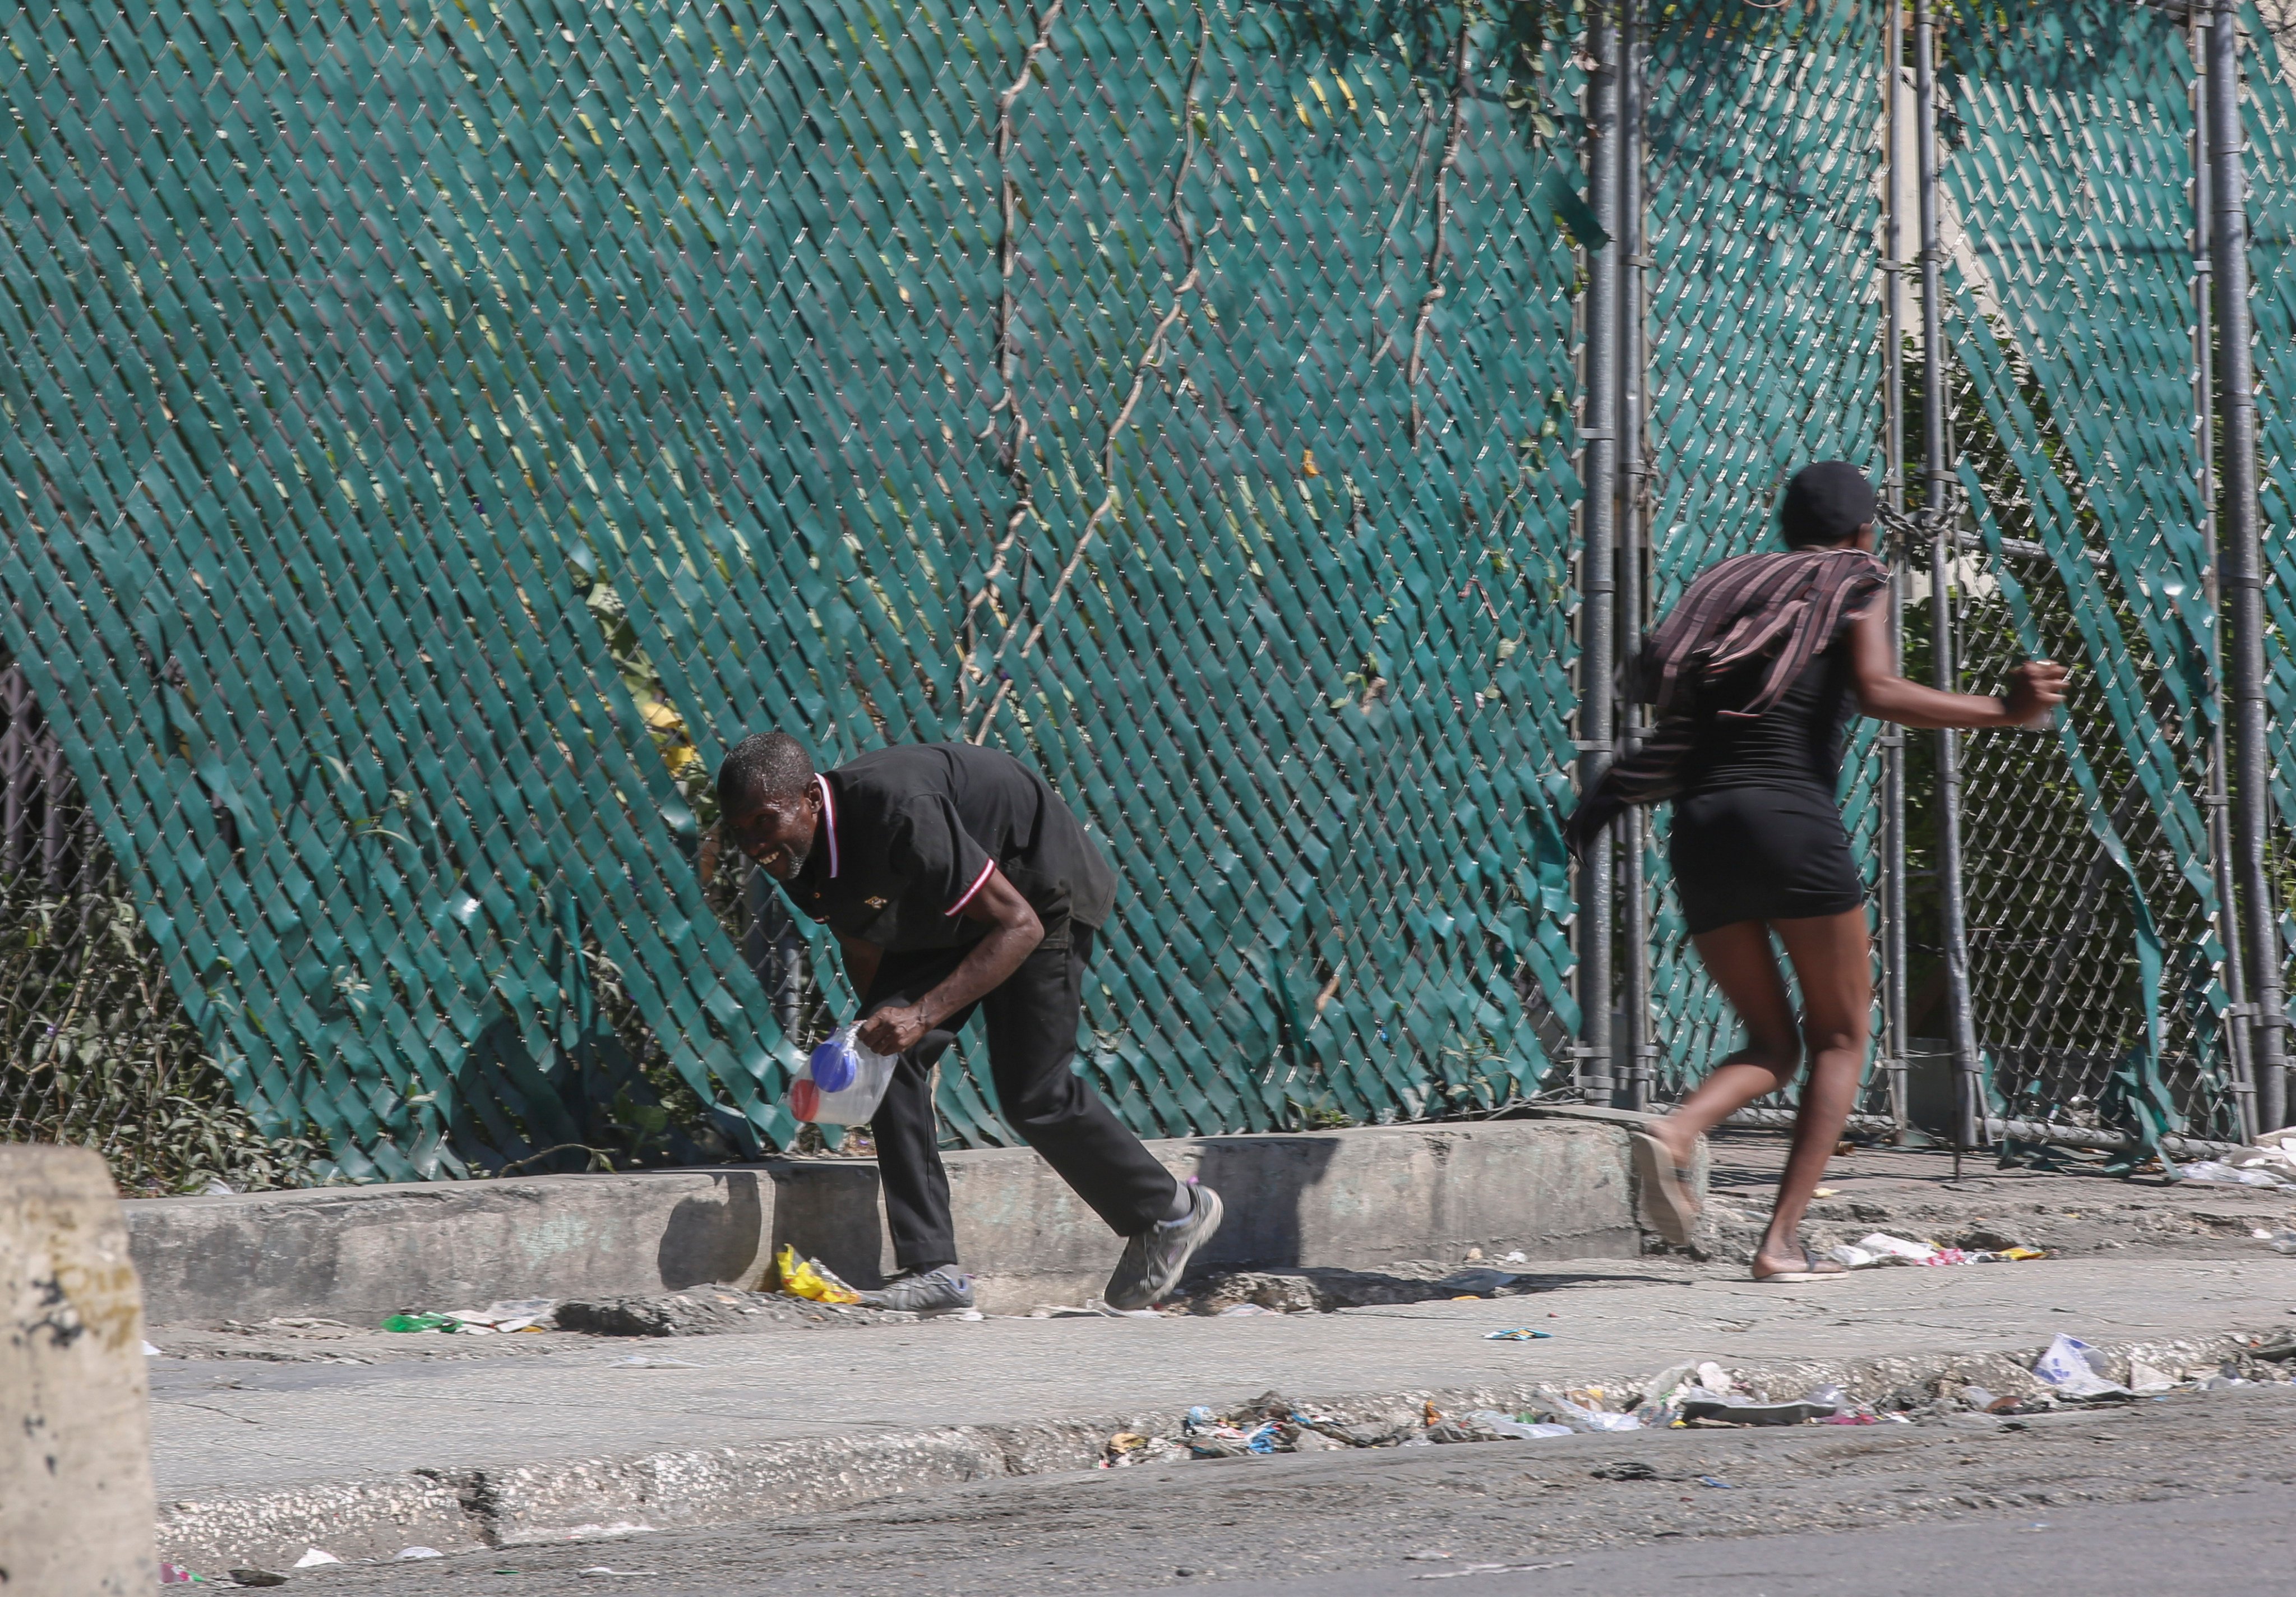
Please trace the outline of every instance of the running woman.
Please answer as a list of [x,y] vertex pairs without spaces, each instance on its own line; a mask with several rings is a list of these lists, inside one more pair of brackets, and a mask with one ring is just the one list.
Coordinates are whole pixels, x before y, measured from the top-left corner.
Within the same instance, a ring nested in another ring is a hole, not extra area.
[[[2062,701],[2066,668],[2043,660],[2017,667],[2005,697],[1960,695],[1918,685],[1894,672],[1886,606],[1887,568],[1874,555],[1875,491],[1855,466],[1836,460],[1808,465],[1788,483],[1778,513],[1786,552],[1737,555],[1703,571],[1650,637],[1628,686],[1656,708],[1656,727],[1639,750],[1614,764],[1583,799],[1566,831],[1580,854],[1627,806],[1674,800],[1669,853],[1693,947],[1742,1021],[1746,1040],[1671,1112],[1635,1138],[1641,1182],[1658,1229],[1677,1245],[1687,1242],[1698,1207],[1689,1181],[1698,1141],[1735,1110],[1789,1085],[1808,1059],[1789,1157],[1751,1274],[1759,1282],[1809,1281],[1841,1274],[1840,1264],[1814,1258],[1800,1239],[1803,1215],[1848,1120],[1866,1059],[1871,996],[1865,893],[1838,803],[1844,730],[1853,710],[1907,727],[1973,729],[2033,725]],[[1805,1005],[1799,1027],[1770,940],[1774,931],[1792,962]]]

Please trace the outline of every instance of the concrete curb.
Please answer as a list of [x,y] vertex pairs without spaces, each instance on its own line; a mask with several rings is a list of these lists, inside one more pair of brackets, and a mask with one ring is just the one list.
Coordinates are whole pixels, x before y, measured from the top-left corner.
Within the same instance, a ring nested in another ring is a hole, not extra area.
[[[1123,1429],[1167,1435],[1182,1419],[1176,1410],[1004,1425],[931,1428],[910,1433],[811,1438],[742,1447],[668,1451],[464,1471],[420,1470],[392,1478],[187,1500],[163,1505],[159,1538],[163,1557],[200,1568],[292,1561],[313,1545],[347,1560],[385,1559],[416,1543],[447,1552],[495,1549],[832,1511],[885,1497],[984,1480],[1090,1469],[1108,1436]],[[2010,1395],[2039,1389],[2029,1366],[2046,1343],[2013,1353],[1956,1353],[1734,1366],[1741,1383],[1783,1397],[1832,1382],[1861,1402],[1948,1380]],[[1396,1422],[1418,1414],[1427,1401],[1448,1411],[1488,1406],[1511,1412],[1533,1402],[1537,1382],[1501,1387],[1414,1389],[1334,1396],[1292,1392],[1292,1398],[1352,1421]],[[2214,1363],[2254,1348],[2255,1337],[2229,1330],[2211,1336],[2097,1343],[2122,1378],[2132,1357],[2173,1371]],[[1656,1372],[1640,1371],[1587,1384],[1633,1390]],[[1207,1402],[1240,1402],[1253,1394],[1206,1392]]]
[[[859,1285],[874,1285],[887,1263],[873,1161],[781,1159],[756,1167],[533,1177],[137,1200],[125,1206],[149,1320],[159,1324],[316,1314],[370,1325],[395,1310],[475,1307],[499,1298],[637,1296],[709,1284],[755,1285],[780,1245],[790,1244]],[[1174,1173],[1218,1188],[1226,1201],[1226,1224],[1197,1261],[1199,1268],[1380,1267],[1397,1260],[1521,1253],[1528,1259],[1639,1256],[1646,1242],[1636,1209],[1628,1131],[1639,1117],[1587,1110],[1566,1117],[1156,1141],[1148,1147]],[[960,1253],[989,1313],[1023,1312],[1037,1302],[1078,1302],[1100,1290],[1121,1246],[1107,1227],[1029,1149],[972,1150],[946,1155]]]

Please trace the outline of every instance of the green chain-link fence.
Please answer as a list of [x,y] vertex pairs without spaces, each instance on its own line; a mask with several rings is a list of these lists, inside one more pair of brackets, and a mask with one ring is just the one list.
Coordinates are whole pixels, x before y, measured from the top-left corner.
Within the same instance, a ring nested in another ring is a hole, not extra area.
[[[1088,1001],[1086,1068],[1141,1131],[1160,1134],[1480,1112],[1572,1085],[1571,880],[1557,833],[1574,763],[1581,306],[1602,232],[1581,163],[1587,12],[1562,1],[1146,0],[1136,4],[307,7],[225,0],[140,8],[78,1],[12,15],[0,81],[13,122],[0,209],[0,391],[10,501],[0,637],[47,717],[138,928],[114,930],[169,987],[135,1022],[229,1081],[249,1129],[357,1180],[753,1153],[794,1131],[776,1105],[783,1068],[847,1000],[826,951],[711,843],[706,769],[743,732],[782,725],[831,761],[890,739],[985,739],[1035,762],[1091,821],[1124,883]],[[2205,820],[2207,567],[2192,409],[2186,30],[2161,10],[2081,1],[1956,16],[1948,33],[1956,395],[1972,507],[1961,615],[1982,679],[2029,635],[2090,657],[2067,737],[1974,745],[1971,891],[1982,1023],[2002,1102],[2051,1116],[2226,1126]],[[1814,455],[1884,463],[1885,16],[1879,0],[1648,7],[1649,578],[1660,607],[1706,561],[1758,545],[1784,473]],[[2259,33],[2250,105],[2267,455],[2296,461],[2296,303],[2285,281],[2290,90]],[[1675,1088],[1723,1045],[1726,1017],[1689,957],[1653,851],[1658,1085]],[[947,1069],[939,1092],[953,1137],[1004,1141],[984,1073]],[[2292,699],[2285,473],[2273,488],[2281,736]],[[1858,742],[1851,820],[1876,859],[1879,749]],[[74,1135],[75,1076],[9,1126]]]

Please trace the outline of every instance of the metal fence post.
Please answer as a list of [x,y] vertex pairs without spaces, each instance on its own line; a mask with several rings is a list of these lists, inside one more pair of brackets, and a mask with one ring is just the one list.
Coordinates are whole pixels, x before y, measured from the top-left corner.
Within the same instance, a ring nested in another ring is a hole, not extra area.
[[[1618,33],[1606,0],[1591,12],[1589,52],[1595,64],[1587,89],[1591,205],[1605,239],[1593,253],[1587,301],[1583,392],[1582,520],[1578,762],[1581,792],[1589,790],[1611,761],[1615,727],[1612,674],[1616,659],[1616,344],[1619,299],[1615,147],[1619,131]],[[1589,1102],[1607,1105],[1613,1091],[1612,991],[1615,919],[1613,839],[1608,835],[1593,845],[1580,868],[1578,913],[1578,995],[1581,1009],[1580,1087]]]
[[[1642,648],[1645,605],[1647,473],[1644,433],[1646,414],[1644,269],[1652,263],[1644,258],[1643,191],[1645,100],[1643,83],[1642,0],[1620,0],[1616,247],[1619,257],[1617,360],[1620,501],[1617,608],[1618,653],[1621,662],[1634,660]],[[1619,913],[1623,966],[1620,986],[1624,1024],[1619,1041],[1625,1053],[1625,1103],[1631,1110],[1647,1109],[1653,1091],[1655,1050],[1649,1039],[1650,932],[1644,859],[1648,831],[1646,811],[1629,808],[1619,829]],[[1620,750],[1635,749],[1644,730],[1640,706],[1631,700],[1619,708]]]
[[2259,1092],[2258,1113],[2268,1130],[2284,1124],[2287,1111],[2284,1036],[2284,976],[2266,856],[2269,807],[2264,601],[2258,466],[2243,127],[2240,119],[2239,15],[2235,0],[2217,0],[2206,46],[2210,231],[2221,457],[2220,586],[2230,610],[2233,635],[2228,669],[2233,702],[2232,844],[2252,998],[2249,1054]]
[[2190,19],[2192,47],[2202,71],[2194,86],[2193,161],[2194,186],[2193,270],[2194,449],[2204,536],[2217,563],[2210,575],[2212,623],[2209,664],[2210,725],[2206,799],[2211,875],[2218,900],[2217,928],[2225,949],[2224,976],[2230,1012],[2224,1035],[2234,1095],[2237,1135],[2251,1139],[2265,1128],[2259,1121],[2251,1032],[2253,1012],[2248,995],[2231,830],[2225,639],[2225,577],[2218,508],[2218,485],[2215,459],[2215,384],[2210,110],[2207,41],[2214,17],[2200,11]]
[[[1928,529],[1934,681],[1942,691],[1957,692],[1949,562],[1954,544],[1947,420],[1948,356],[1942,327],[1940,230],[1936,119],[1935,38],[1929,0],[1915,0],[1921,289],[1924,381],[1923,412],[1923,519]],[[1980,1133],[1980,1064],[1970,987],[1963,881],[1957,733],[1942,729],[1938,735],[1938,865],[1950,1037],[1956,1082],[1956,1150],[1975,1146]]]
[[[1883,759],[1881,880],[1882,1043],[1880,1061],[1887,1085],[1890,1118],[1901,1133],[1909,1124],[1907,1070],[1905,729],[1889,723],[1880,738]],[[1884,504],[1901,517],[1905,508],[1902,217],[1899,213],[1904,19],[1902,6],[1891,4],[1884,54],[1888,99],[1883,254],[1885,364]],[[1891,567],[1887,602],[1893,668],[1902,670],[1903,604],[1907,550],[1895,531],[1882,553]]]

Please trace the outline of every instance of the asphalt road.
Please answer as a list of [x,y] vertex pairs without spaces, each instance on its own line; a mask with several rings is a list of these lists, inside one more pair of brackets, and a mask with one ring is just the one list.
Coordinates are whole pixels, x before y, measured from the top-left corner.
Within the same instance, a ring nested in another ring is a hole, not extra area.
[[2125,1407],[2001,1421],[1972,1415],[1912,1425],[1660,1433],[1186,1463],[1003,1481],[780,1522],[294,1573],[290,1588],[331,1597],[528,1597],[565,1593],[740,1597],[801,1589],[832,1597],[964,1592],[1021,1597],[1204,1590],[1232,1597],[1631,1596],[1702,1590],[1752,1597],[1942,1597],[1965,1592],[2144,1597],[2189,1591],[2220,1597],[2288,1591],[2295,1582],[2296,1386],[2176,1395]]

